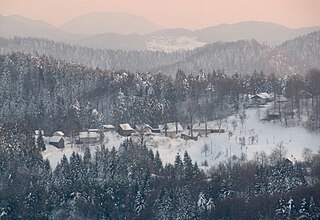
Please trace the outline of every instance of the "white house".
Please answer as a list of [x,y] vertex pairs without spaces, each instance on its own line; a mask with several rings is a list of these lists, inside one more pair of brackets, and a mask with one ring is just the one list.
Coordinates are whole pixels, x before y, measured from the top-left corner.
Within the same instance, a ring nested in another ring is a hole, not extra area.
[[251,99],[254,105],[255,104],[260,105],[264,105],[271,101],[272,100],[272,96],[270,94],[266,93],[258,93],[260,94],[253,95],[251,98]]
[[178,123],[172,122],[174,123],[168,123],[163,126],[163,132],[166,133],[167,137],[174,138],[175,138],[177,134],[182,132],[183,130],[183,129],[180,123],[176,122]]
[[98,142],[100,138],[100,134],[99,133],[94,131],[88,131],[90,130],[83,132],[79,132],[79,137],[77,141],[78,143],[83,144],[91,144],[96,143]]

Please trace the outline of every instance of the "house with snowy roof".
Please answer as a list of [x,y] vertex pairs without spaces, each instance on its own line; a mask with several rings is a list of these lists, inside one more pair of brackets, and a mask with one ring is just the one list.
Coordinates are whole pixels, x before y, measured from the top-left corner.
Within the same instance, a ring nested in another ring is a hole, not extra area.
[[109,124],[105,125],[102,125],[101,128],[100,128],[102,132],[114,132],[115,131],[115,127],[113,125]]
[[150,125],[146,124],[141,124],[139,125],[135,125],[134,128],[137,132],[142,133],[152,133],[153,129]]
[[125,136],[131,136],[131,134],[137,132],[127,123],[123,124],[119,124],[118,131],[120,135]]
[[264,105],[271,101],[272,101],[272,96],[270,94],[263,92],[265,93],[261,93],[253,95],[251,98],[253,104],[262,105]]
[[53,133],[53,136],[59,136],[63,137],[64,135],[65,134],[61,131],[57,131]]
[[172,138],[176,138],[177,134],[183,132],[183,129],[180,123],[178,122],[174,122],[172,123],[166,123],[163,127],[163,131],[166,135],[168,137]]
[[58,148],[63,148],[65,147],[65,143],[64,134],[62,131],[56,131],[56,133],[55,131],[51,137],[49,137],[48,143]]
[[51,136],[53,137],[49,137],[49,144],[55,146],[55,147],[60,149],[65,147],[65,140],[63,136]]
[[87,130],[89,131],[79,132],[79,136],[77,140],[77,143],[82,144],[92,144],[96,143],[100,140],[100,136],[99,131],[97,128],[98,131],[96,131],[91,129]]

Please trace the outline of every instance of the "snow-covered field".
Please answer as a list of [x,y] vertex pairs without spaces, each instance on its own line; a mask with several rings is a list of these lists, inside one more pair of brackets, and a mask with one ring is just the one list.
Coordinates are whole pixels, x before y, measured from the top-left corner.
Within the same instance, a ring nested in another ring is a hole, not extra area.
[[[230,150],[232,156],[240,157],[245,152],[247,159],[253,159],[256,152],[264,152],[269,155],[278,143],[282,142],[287,151],[286,156],[292,160],[302,160],[302,152],[304,148],[310,148],[314,153],[320,150],[320,134],[316,133],[309,133],[304,127],[292,127],[286,128],[278,122],[263,122],[259,120],[265,108],[258,109],[249,109],[245,110],[247,117],[242,126],[239,116],[234,115],[227,118],[221,127],[228,130],[224,133],[218,134],[219,133],[208,134],[208,137],[199,137],[198,141],[190,140],[187,141],[180,138],[174,139],[168,138],[163,135],[159,134],[153,136],[145,137],[145,142],[148,148],[159,151],[163,163],[173,163],[177,153],[183,156],[184,151],[188,151],[193,161],[197,161],[200,166],[206,160],[209,166],[227,160],[230,156]],[[43,153],[44,158],[48,158],[54,168],[64,154],[68,157],[75,151],[82,154],[84,150],[77,147],[72,148],[68,142],[66,148],[60,150],[50,145],[46,145],[47,149]],[[115,133],[106,133],[105,146],[111,149],[113,146],[117,148],[122,141],[127,139]],[[231,121],[237,121],[237,125],[234,131]],[[215,122],[210,122],[211,127],[217,127]],[[92,146],[90,148],[93,154],[96,148]],[[207,145],[207,152],[204,152],[204,145]],[[229,136],[228,131],[233,132],[232,136]],[[242,144],[239,139],[243,139]]]

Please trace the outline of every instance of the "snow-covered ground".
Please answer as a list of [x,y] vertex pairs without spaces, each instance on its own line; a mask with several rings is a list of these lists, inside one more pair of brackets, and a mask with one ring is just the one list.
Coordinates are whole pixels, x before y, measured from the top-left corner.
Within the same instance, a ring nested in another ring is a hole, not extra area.
[[[154,151],[158,150],[163,163],[173,163],[178,152],[182,157],[185,150],[188,151],[193,161],[197,161],[200,166],[206,160],[209,166],[227,160],[230,156],[230,150],[232,156],[236,156],[240,158],[244,152],[248,159],[253,159],[256,152],[264,152],[269,155],[278,143],[282,142],[287,151],[287,157],[292,160],[302,160],[302,152],[304,148],[310,148],[315,154],[320,148],[320,134],[316,133],[310,133],[303,127],[292,127],[286,128],[278,122],[263,122],[259,120],[262,116],[266,108],[258,109],[245,109],[247,118],[244,120],[243,129],[239,116],[234,115],[227,118],[221,127],[227,130],[225,133],[217,134],[219,133],[208,134],[208,137],[199,137],[198,141],[190,140],[185,140],[180,138],[174,139],[168,138],[161,134],[157,134],[153,136],[145,137],[146,146]],[[82,154],[83,150],[77,147],[73,148],[68,143],[65,149],[60,150],[50,145],[46,145],[47,149],[43,153],[44,158],[48,158],[54,168],[64,153],[68,158],[74,150]],[[115,133],[106,133],[105,146],[111,149],[113,146],[117,148],[122,141],[127,139]],[[233,132],[233,127],[231,121],[237,121],[237,126]],[[217,127],[215,122],[210,122],[208,127]],[[93,154],[96,148],[92,146],[90,148]],[[245,145],[241,144],[240,139],[244,139]],[[204,145],[207,145],[207,152],[204,151]],[[229,131],[234,133],[229,137]]]
[[[66,140],[65,145],[65,148],[61,149],[59,149],[52,145],[48,144],[47,138],[45,138],[46,149],[42,154],[44,158],[45,159],[49,159],[50,163],[53,168],[55,168],[58,162],[62,159],[63,155],[66,155],[68,159],[72,154],[73,152],[77,152],[81,155],[83,155],[85,147],[89,147],[91,154],[94,155],[95,151],[99,144],[95,145],[79,145],[71,144],[67,137]],[[113,145],[116,149],[118,149],[120,145],[126,138],[119,135],[119,134],[115,133],[107,132],[109,133],[105,133],[105,146],[112,150]]]

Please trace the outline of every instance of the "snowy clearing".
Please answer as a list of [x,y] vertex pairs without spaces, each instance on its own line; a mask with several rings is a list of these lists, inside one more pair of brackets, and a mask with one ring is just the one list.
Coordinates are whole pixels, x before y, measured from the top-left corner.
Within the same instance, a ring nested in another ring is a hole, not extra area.
[[[282,142],[287,151],[286,156],[292,160],[302,160],[302,152],[304,148],[310,148],[315,154],[320,148],[320,135],[316,133],[310,133],[303,127],[299,126],[286,128],[278,122],[263,122],[258,119],[266,109],[266,107],[258,109],[249,109],[245,110],[246,114],[246,118],[243,124],[243,129],[239,116],[234,115],[227,118],[222,125],[226,132],[220,134],[216,133],[208,134],[208,137],[201,136],[198,141],[190,140],[185,140],[181,138],[172,139],[166,137],[162,134],[156,134],[152,136],[145,137],[145,142],[148,148],[154,151],[159,151],[163,163],[173,163],[178,152],[181,156],[187,150],[193,161],[197,161],[198,165],[202,165],[206,160],[209,166],[217,164],[230,158],[230,151],[232,156],[241,157],[244,153],[247,159],[253,159],[256,152],[264,152],[269,155],[278,143]],[[54,168],[64,154],[69,158],[73,151],[83,154],[83,148],[78,146],[72,148],[70,142],[67,141],[65,149],[58,149],[51,145],[46,144],[46,149],[43,153],[44,158],[49,160]],[[105,133],[105,146],[110,149],[114,146],[117,149],[121,143],[128,138],[121,137],[118,133]],[[237,125],[234,130],[231,121],[235,120]],[[217,125],[214,121],[207,123],[212,127]],[[93,154],[97,146],[89,146]],[[133,141],[137,141],[137,137],[133,137]],[[229,131],[234,133],[229,137]]]

